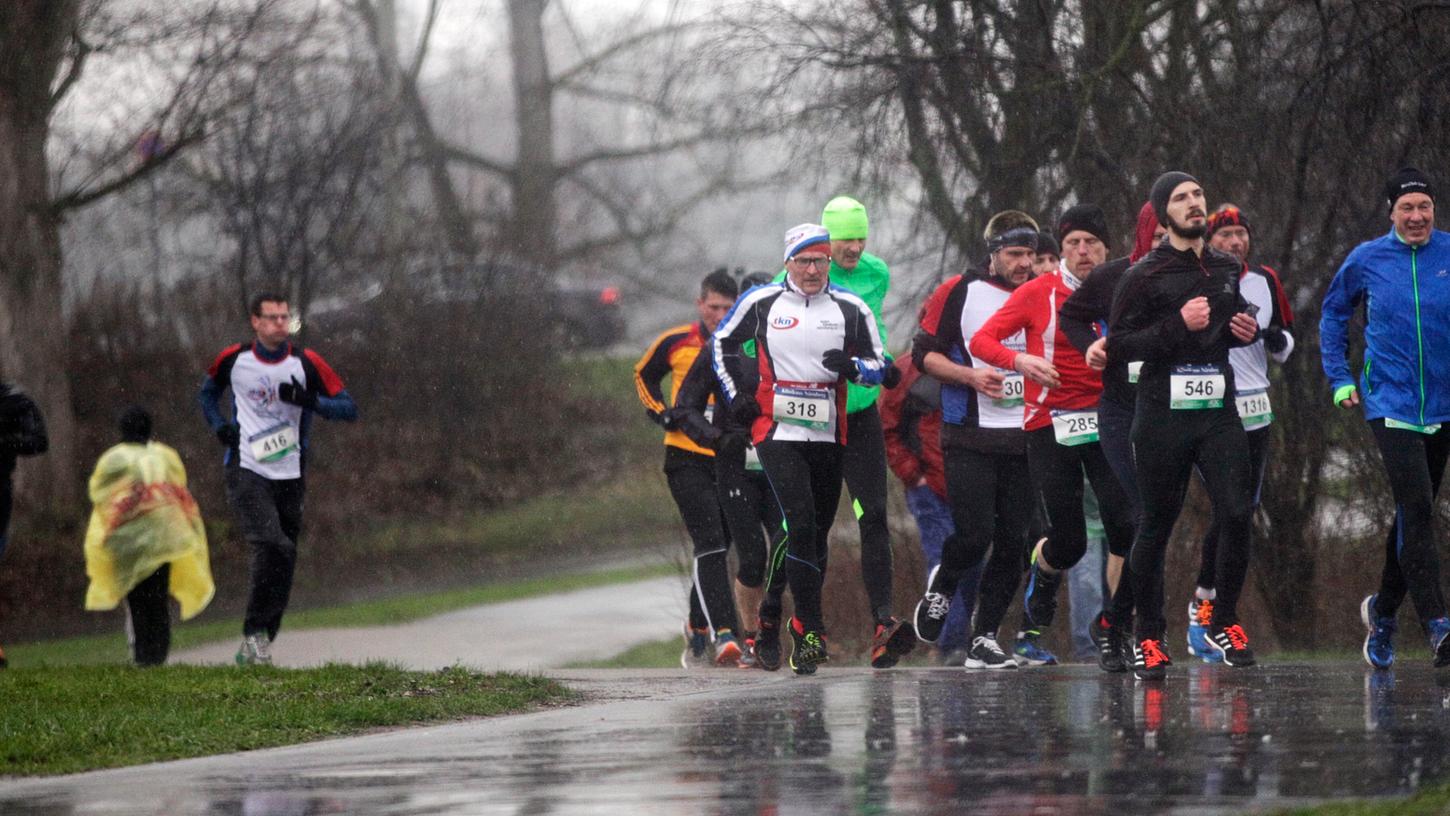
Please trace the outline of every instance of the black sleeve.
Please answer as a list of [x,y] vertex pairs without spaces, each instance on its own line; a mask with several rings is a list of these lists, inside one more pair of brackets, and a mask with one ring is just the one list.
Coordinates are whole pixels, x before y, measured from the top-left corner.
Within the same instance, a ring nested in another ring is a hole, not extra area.
[[1101,267],[1092,273],[1078,290],[1068,297],[1059,309],[1060,326],[1071,343],[1079,352],[1086,353],[1089,346],[1098,339],[1098,332],[1095,325],[1096,321],[1106,321],[1109,317],[1112,295],[1112,276],[1109,271]]
[[913,338],[912,351],[913,362],[919,371],[926,372],[924,357],[933,352],[949,356],[954,346],[960,345],[965,350],[965,342],[961,335],[961,317],[969,282],[964,279],[955,284],[939,302],[937,292],[924,305],[918,332]]
[[1109,359],[1123,362],[1171,359],[1187,337],[1187,328],[1176,308],[1165,315],[1154,314],[1155,305],[1152,288],[1142,267],[1134,267],[1127,272],[1116,288],[1112,303],[1107,348]]
[[[684,378],[677,392],[674,407],[674,418],[678,428],[693,442],[701,447],[712,448],[723,432],[706,419],[704,412],[712,395],[717,391],[717,382],[713,369],[713,357],[710,344],[706,344],[697,356]],[[715,411],[724,411],[723,405],[717,405]]]

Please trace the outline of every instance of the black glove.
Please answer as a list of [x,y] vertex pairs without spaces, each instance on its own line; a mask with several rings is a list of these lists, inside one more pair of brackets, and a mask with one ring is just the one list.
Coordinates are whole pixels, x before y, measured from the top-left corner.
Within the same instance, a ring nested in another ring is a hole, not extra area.
[[239,446],[240,436],[240,432],[239,425],[228,423],[219,427],[215,430],[215,434],[219,441],[229,448],[233,448]]
[[901,383],[903,376],[900,369],[895,366],[894,362],[888,362],[884,370],[881,385],[886,388],[890,389],[894,389]]
[[740,432],[728,432],[723,434],[716,440],[715,449],[722,459],[726,459],[736,456],[742,456],[748,443],[747,434]]
[[834,348],[825,352],[822,357],[822,364],[829,370],[844,377],[854,383],[860,376],[855,360],[842,349]]
[[294,376],[288,383],[280,383],[277,388],[278,398],[283,402],[306,409],[314,409],[318,400],[315,394],[307,390]]
[[1280,327],[1271,327],[1262,331],[1261,335],[1268,352],[1275,354],[1282,352],[1288,346],[1288,339]]
[[688,413],[687,409],[675,407],[668,409],[661,414],[659,420],[662,427],[667,431],[672,431],[680,429],[685,415]]
[[732,403],[730,407],[730,417],[733,423],[743,428],[749,428],[761,412],[760,406],[753,396],[746,394],[740,394]]

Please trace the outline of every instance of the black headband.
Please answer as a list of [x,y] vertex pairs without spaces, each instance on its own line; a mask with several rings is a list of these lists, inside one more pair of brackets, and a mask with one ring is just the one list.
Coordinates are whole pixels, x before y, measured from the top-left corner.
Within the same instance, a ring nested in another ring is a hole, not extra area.
[[1038,230],[1028,226],[1018,226],[993,236],[988,242],[989,251],[993,253],[1008,247],[1022,247],[1036,250],[1038,243]]

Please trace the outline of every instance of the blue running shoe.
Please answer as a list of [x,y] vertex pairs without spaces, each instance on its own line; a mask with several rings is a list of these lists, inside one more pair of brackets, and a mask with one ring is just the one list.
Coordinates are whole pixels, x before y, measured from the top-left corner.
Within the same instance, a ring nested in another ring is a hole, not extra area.
[[1432,620],[1428,624],[1430,635],[1430,643],[1434,656],[1434,668],[1440,668],[1450,665],[1450,618],[1443,616]]
[[1028,622],[1038,629],[1050,627],[1054,619],[1057,603],[1056,597],[1063,575],[1061,571],[1049,574],[1040,567],[1038,554],[1034,552],[1029,570],[1029,580],[1023,596]]
[[1222,654],[1209,643],[1209,628],[1212,622],[1213,600],[1195,598],[1188,607],[1187,649],[1190,654],[1198,657],[1207,663],[1217,663],[1222,661]]
[[687,669],[705,667],[711,665],[712,661],[708,653],[710,642],[710,633],[708,629],[695,629],[687,625],[685,629],[685,646],[681,654],[681,667]]
[[1013,651],[1013,659],[1019,667],[1030,667],[1050,665],[1056,665],[1058,661],[1054,654],[1042,647],[1038,642],[1041,632],[1034,630],[1018,632]]
[[1375,603],[1377,595],[1372,594],[1363,600],[1361,606],[1361,618],[1367,630],[1362,652],[1367,663],[1373,668],[1382,670],[1391,668],[1395,657],[1393,638],[1397,628],[1396,620],[1392,617],[1378,617],[1375,612]]

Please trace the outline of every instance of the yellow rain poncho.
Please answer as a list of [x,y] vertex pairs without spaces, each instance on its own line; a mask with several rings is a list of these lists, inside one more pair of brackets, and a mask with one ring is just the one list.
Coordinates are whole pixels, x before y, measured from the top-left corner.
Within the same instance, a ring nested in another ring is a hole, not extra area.
[[182,620],[191,618],[205,608],[215,593],[205,532],[198,506],[186,487],[186,473],[177,453],[169,446],[154,441],[144,444],[122,443],[103,453],[89,481],[89,495],[94,507],[84,545],[89,585],[84,606],[88,610],[113,610],[128,592],[162,565],[170,562],[169,592],[179,603]]

